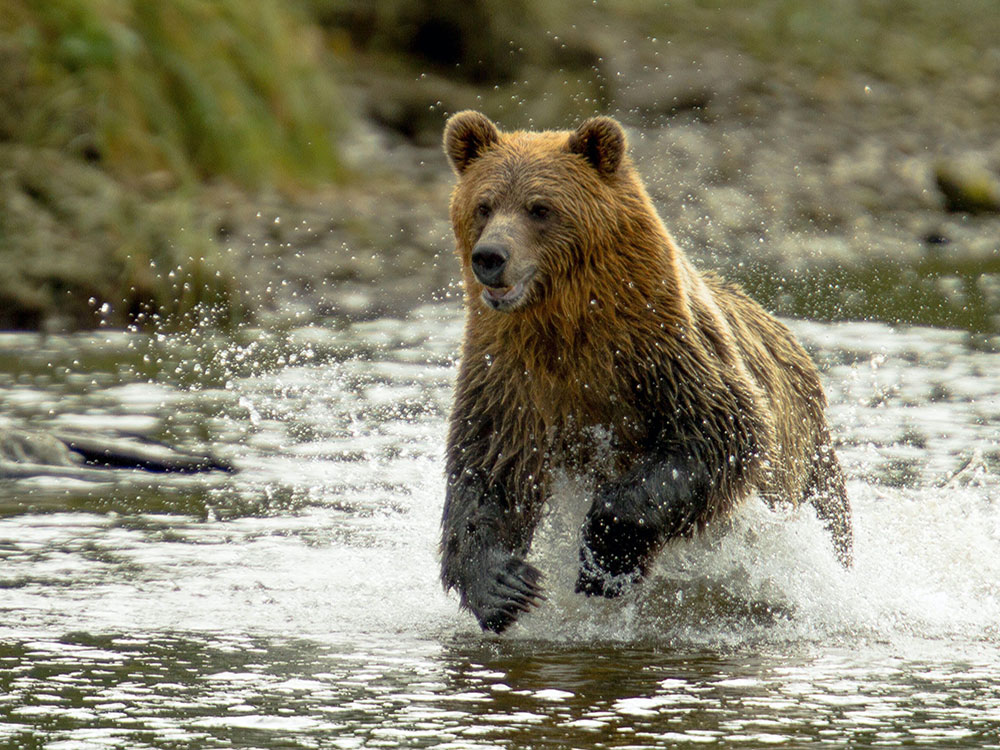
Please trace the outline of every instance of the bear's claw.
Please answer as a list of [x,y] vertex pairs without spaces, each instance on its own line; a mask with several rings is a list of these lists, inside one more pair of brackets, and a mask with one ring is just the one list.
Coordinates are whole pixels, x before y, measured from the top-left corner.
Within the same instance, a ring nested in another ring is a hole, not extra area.
[[528,611],[545,599],[540,586],[542,574],[534,567],[517,557],[511,556],[503,564],[500,570],[476,597],[468,602],[469,607],[477,618],[483,630],[501,633],[512,624],[523,613]]

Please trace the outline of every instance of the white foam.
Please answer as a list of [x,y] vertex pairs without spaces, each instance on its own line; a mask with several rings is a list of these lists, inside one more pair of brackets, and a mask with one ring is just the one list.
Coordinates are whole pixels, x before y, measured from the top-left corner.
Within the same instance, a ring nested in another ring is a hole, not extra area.
[[837,562],[828,535],[809,506],[773,510],[755,498],[695,539],[671,542],[660,555],[648,580],[617,600],[590,599],[574,593],[580,528],[589,498],[585,484],[563,483],[538,535],[532,561],[545,572],[548,603],[514,629],[518,637],[553,639],[661,640],[676,643],[738,645],[786,642],[892,640],[896,638],[963,639],[996,638],[1000,611],[1000,516],[995,503],[985,502],[980,489],[887,489],[856,481],[850,484],[856,534],[855,565],[847,571]]

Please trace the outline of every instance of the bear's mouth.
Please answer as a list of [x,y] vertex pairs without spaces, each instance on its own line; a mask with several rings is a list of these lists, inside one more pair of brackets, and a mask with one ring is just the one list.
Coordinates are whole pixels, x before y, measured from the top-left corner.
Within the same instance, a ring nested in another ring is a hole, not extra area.
[[483,286],[482,299],[486,304],[496,310],[509,310],[516,306],[526,295],[527,288],[534,275],[534,268],[520,280],[512,286],[497,287]]

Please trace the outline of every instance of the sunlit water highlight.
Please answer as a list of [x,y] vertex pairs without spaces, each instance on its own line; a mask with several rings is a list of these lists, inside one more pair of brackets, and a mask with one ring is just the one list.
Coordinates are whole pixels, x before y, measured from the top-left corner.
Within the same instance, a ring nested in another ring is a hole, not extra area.
[[249,747],[591,747],[829,745],[1000,747],[1000,383],[995,354],[973,351],[960,333],[865,324],[792,324],[823,368],[832,420],[856,513],[856,568],[843,572],[810,509],[770,511],[756,501],[700,539],[669,547],[646,586],[617,602],[591,601],[572,594],[578,530],[587,488],[569,476],[559,483],[533,555],[545,574],[549,601],[502,638],[485,637],[438,585],[436,547],[443,492],[442,457],[461,323],[457,310],[443,306],[420,309],[409,318],[273,333],[242,331],[233,339],[170,336],[160,341],[120,334],[60,337],[0,335],[0,417],[19,424],[149,434],[189,447],[210,445],[244,469],[238,474],[161,477],[116,471],[102,484],[41,478],[0,483],[0,747],[71,749]]

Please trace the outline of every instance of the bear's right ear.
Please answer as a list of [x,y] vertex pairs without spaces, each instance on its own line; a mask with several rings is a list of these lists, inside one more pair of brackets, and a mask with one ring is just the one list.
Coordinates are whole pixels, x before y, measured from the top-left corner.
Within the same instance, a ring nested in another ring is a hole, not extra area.
[[467,110],[455,114],[447,122],[444,133],[444,150],[457,174],[461,175],[473,161],[500,140],[500,133],[492,121],[480,112]]

